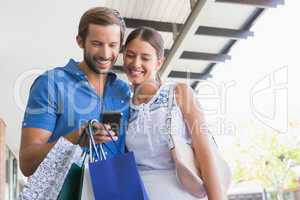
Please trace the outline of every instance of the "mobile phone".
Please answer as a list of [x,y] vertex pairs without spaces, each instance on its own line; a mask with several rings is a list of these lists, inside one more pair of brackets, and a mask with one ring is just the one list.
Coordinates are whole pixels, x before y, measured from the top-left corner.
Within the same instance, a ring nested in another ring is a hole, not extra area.
[[118,135],[120,127],[121,120],[122,114],[121,112],[104,112],[102,115],[102,123],[105,124],[109,124],[111,127],[112,131],[113,131]]

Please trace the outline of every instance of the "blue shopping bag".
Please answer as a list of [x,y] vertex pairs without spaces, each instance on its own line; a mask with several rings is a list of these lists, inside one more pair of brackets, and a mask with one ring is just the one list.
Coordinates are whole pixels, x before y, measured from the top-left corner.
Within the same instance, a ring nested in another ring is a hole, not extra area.
[[136,166],[134,155],[131,151],[130,153],[116,155],[116,156],[110,159],[100,161],[89,164],[90,173],[91,177],[94,194],[96,200],[146,200],[148,199],[142,182]]
[[[91,152],[90,153],[96,157],[95,162],[89,162],[89,168],[91,179],[95,200],[149,200],[145,190],[143,183],[139,174],[133,152],[123,153],[120,152],[112,158],[106,159],[101,146],[97,148],[93,140],[93,137],[90,137],[90,148]],[[92,129],[89,129],[89,135],[91,136]]]

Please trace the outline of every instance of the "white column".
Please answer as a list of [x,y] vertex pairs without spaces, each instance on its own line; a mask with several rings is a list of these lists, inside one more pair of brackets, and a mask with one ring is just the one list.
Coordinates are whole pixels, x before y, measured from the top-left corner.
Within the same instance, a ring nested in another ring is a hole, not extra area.
[[4,122],[0,117],[0,200],[4,200],[5,198],[5,177],[6,177],[5,173],[6,171],[5,166],[6,162],[5,155],[6,150],[5,135],[5,127],[6,127]]

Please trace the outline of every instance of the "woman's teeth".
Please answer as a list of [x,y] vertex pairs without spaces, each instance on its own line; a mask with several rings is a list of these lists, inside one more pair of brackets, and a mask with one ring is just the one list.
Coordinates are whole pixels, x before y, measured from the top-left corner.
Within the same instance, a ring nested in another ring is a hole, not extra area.
[[143,71],[137,70],[130,70],[130,73],[133,75],[138,75],[143,74]]

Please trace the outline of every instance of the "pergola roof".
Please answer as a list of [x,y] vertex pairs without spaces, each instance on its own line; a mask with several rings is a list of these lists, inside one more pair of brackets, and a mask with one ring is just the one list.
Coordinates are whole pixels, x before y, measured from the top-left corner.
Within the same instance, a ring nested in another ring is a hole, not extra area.
[[[239,40],[243,40],[254,35],[250,30],[251,26],[266,9],[275,7],[279,5],[284,4],[284,0],[187,0],[115,0],[106,0],[105,6],[117,9],[125,17],[125,21],[128,28],[126,35],[134,28],[141,26],[150,26],[160,31],[165,42],[165,50],[166,60],[160,72],[163,79],[181,81],[187,78],[192,79],[194,82],[200,79],[205,79],[210,76],[211,70],[219,63],[225,62],[231,59],[229,52],[232,46]],[[115,68],[116,71],[122,71],[122,56],[120,56]]]

